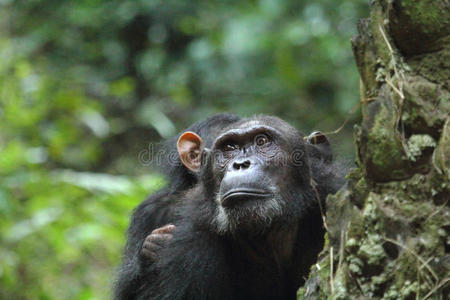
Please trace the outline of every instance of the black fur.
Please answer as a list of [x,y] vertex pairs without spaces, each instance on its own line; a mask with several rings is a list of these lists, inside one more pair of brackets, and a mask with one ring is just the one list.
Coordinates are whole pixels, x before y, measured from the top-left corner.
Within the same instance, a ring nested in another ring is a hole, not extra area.
[[[245,128],[256,122],[275,128],[282,133],[281,145],[286,161],[291,161],[296,153],[295,162],[282,165],[286,179],[282,177],[280,201],[281,213],[270,218],[270,222],[261,226],[226,232],[219,232],[216,227],[216,186],[219,179],[212,166],[214,157],[208,152],[204,152],[206,165],[198,176],[190,173],[181,165],[170,168],[172,182],[171,187],[152,196],[136,209],[130,227],[124,262],[116,288],[116,299],[296,299],[296,291],[302,284],[323,245],[323,227],[319,202],[323,205],[327,195],[335,192],[343,183],[343,177],[330,159],[332,149],[313,145],[304,140],[304,136],[285,122],[275,117],[263,116],[240,120],[232,115],[225,115],[229,123],[216,126],[206,124],[221,122],[222,114],[206,120],[202,125],[205,144],[209,148],[219,133],[230,128]],[[145,238],[153,229],[173,221],[177,226],[173,239],[159,254],[160,260],[150,265],[144,264],[139,258],[139,251]],[[175,144],[176,139],[169,142]]]

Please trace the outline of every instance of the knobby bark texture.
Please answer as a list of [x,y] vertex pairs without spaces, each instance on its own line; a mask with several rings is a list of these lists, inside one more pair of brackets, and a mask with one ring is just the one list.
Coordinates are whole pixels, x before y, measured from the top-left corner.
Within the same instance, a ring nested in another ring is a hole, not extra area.
[[327,228],[326,245],[305,286],[299,290],[299,299],[446,299],[450,292],[450,210],[449,206],[450,180],[450,5],[448,0],[376,0],[371,2],[370,18],[360,21],[358,28],[359,34],[351,41],[361,80],[361,103],[363,120],[361,125],[355,127],[354,135],[357,152],[357,168],[348,174],[348,185],[335,195],[328,198],[326,222]]

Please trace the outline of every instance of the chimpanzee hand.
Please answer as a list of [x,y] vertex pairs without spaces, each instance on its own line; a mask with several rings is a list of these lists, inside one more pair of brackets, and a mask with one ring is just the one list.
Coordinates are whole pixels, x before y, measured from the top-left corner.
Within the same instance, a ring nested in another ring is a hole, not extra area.
[[157,252],[167,244],[167,242],[171,240],[173,236],[173,232],[176,228],[176,225],[169,224],[162,227],[156,229],[151,232],[146,238],[142,247],[141,252],[141,258],[146,262],[154,262],[157,258]]

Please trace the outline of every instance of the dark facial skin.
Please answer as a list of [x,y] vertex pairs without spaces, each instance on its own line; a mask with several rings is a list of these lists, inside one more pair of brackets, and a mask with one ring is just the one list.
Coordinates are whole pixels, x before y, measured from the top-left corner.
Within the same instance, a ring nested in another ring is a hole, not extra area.
[[253,122],[250,126],[246,124],[228,130],[218,137],[214,143],[210,154],[214,156],[210,167],[215,179],[215,190],[211,193],[216,195],[217,209],[215,223],[219,232],[224,233],[235,230],[242,231],[260,232],[270,227],[273,220],[284,214],[284,212],[290,205],[287,200],[280,196],[285,184],[285,178],[296,177],[292,173],[290,152],[292,152],[283,133],[274,127]]
[[273,198],[277,191],[277,187],[270,179],[277,175],[278,170],[275,167],[276,164],[272,162],[280,151],[276,138],[277,134],[275,130],[258,126],[249,129],[241,130],[232,130],[219,137],[214,147],[217,152],[217,159],[216,172],[223,175],[219,190],[218,198],[220,205],[226,208],[232,208],[233,206],[240,205],[247,201],[262,201]]

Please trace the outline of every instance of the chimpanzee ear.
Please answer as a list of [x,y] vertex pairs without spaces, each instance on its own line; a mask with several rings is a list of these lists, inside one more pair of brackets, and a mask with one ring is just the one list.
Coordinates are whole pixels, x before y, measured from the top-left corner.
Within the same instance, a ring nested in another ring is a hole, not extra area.
[[199,172],[201,163],[201,155],[203,148],[203,142],[200,136],[193,132],[188,131],[182,134],[179,138],[177,142],[177,148],[181,162],[190,170],[194,172]]
[[326,136],[322,132],[318,131],[314,131],[306,138],[307,142],[315,146],[320,151],[323,158],[326,162],[331,162],[332,160],[332,151],[331,146]]

